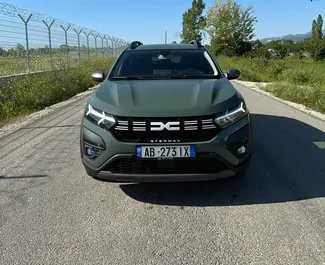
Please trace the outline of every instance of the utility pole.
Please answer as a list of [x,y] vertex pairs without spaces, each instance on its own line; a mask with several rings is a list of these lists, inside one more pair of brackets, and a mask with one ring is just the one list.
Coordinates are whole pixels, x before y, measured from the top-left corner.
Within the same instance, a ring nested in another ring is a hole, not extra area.
[[165,31],[165,44],[167,44],[167,31]]

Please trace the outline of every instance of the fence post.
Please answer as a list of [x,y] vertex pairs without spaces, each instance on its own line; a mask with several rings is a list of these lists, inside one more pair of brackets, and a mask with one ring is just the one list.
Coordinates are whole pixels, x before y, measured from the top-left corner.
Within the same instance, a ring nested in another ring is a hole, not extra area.
[[44,20],[42,20],[43,22],[46,26],[48,30],[49,44],[50,55],[50,59],[51,69],[53,69],[53,65],[52,50],[51,34],[51,28],[55,21],[56,20],[51,20],[53,21],[49,24]]
[[100,35],[99,37],[101,40],[102,47],[101,48],[101,54],[104,58],[104,50],[103,37]]
[[113,41],[111,36],[108,37],[108,38],[111,42],[112,48],[111,46],[112,50],[111,48],[112,54],[110,51],[110,57],[113,57]]
[[63,30],[65,34],[65,40],[66,50],[67,62],[69,65],[69,61],[68,48],[68,43],[67,36],[67,32],[71,26],[70,24],[66,29],[61,25],[60,25]]
[[116,56],[118,56],[119,52],[119,43],[120,39],[118,38],[116,38]]
[[78,45],[78,54],[79,62],[81,60],[81,56],[80,43],[80,35],[82,31],[82,30],[81,28],[78,32],[75,28],[74,30],[77,35]]
[[19,13],[18,15],[20,18],[24,23],[25,29],[26,45],[26,59],[27,69],[27,73],[30,74],[30,52],[29,47],[28,30],[28,23],[31,18],[34,15],[30,14],[26,21]]
[[118,39],[117,44],[118,45],[117,52],[117,56],[119,56],[120,52],[120,45],[121,41],[122,40]]
[[97,58],[97,38],[99,35],[100,34],[94,35],[96,34],[92,34],[93,38],[94,36],[95,42],[95,52]]
[[113,56],[116,56],[117,40],[117,38],[113,37],[114,44],[113,49]]
[[121,40],[120,43],[120,55],[123,51],[123,42],[125,41]]
[[110,57],[108,55],[109,49],[107,36],[106,35],[103,37],[103,41],[105,38],[106,42],[106,52],[105,52],[103,47],[103,53],[105,54],[106,53],[106,56],[104,57]]
[[114,57],[115,49],[114,51],[115,47],[115,38],[112,36],[111,35],[112,48],[111,52],[112,50],[111,54],[113,58]]
[[88,34],[85,32],[84,33],[87,39],[87,44],[88,54],[88,58],[90,58],[90,54],[89,39],[89,35],[91,34],[91,30]]

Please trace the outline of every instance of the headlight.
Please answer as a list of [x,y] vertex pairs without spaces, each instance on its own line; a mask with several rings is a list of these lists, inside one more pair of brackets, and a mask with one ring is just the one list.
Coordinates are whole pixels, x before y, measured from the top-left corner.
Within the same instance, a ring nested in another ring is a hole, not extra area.
[[92,122],[97,124],[97,125],[101,127],[109,130],[116,122],[115,118],[111,115],[93,108],[90,104],[87,103],[85,113],[85,117]]
[[241,119],[245,116],[248,114],[246,113],[248,113],[245,105],[244,102],[241,102],[240,106],[237,108],[229,112],[228,113],[228,109],[225,114],[221,116],[216,117],[215,122],[218,126],[223,127],[229,126],[231,124]]

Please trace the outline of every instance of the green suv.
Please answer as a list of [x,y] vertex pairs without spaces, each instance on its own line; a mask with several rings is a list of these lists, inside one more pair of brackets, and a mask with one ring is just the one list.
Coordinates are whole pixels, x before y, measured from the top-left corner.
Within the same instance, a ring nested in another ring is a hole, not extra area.
[[233,68],[228,70],[225,76],[216,60],[199,41],[192,41],[187,44],[171,44],[145,45],[138,41],[134,41],[121,54],[107,75],[100,71],[93,73],[92,78],[101,83],[95,93],[88,99],[81,125],[80,146],[82,162],[88,175],[96,179],[121,182],[192,181],[208,180],[236,176],[243,176],[251,160],[251,147],[252,135],[250,115],[242,96],[229,81],[240,77],[240,71]]

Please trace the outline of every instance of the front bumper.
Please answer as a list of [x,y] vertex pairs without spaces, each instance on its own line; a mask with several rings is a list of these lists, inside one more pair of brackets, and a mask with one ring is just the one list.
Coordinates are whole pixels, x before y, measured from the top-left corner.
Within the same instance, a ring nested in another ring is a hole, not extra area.
[[[252,133],[250,115],[219,132],[212,140],[203,142],[180,143],[183,144],[194,144],[196,147],[197,158],[193,160],[160,160],[148,161],[140,160],[135,157],[136,143],[128,143],[119,141],[109,132],[93,124],[87,120],[83,119],[81,128],[80,147],[82,161],[86,171],[91,176],[108,181],[125,182],[154,182],[193,181],[210,180],[231,177],[240,174],[245,170],[251,159],[251,143]],[[92,157],[87,156],[85,150],[85,142],[96,147],[96,154]],[[238,147],[243,145],[246,147],[246,153],[242,155],[237,153]],[[165,144],[156,144],[159,145],[167,145]]]

